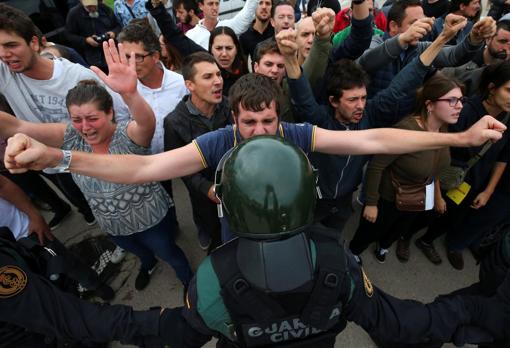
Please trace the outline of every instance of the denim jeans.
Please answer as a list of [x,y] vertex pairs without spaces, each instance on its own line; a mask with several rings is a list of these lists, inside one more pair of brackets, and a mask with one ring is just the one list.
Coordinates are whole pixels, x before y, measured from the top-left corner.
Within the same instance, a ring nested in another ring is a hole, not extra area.
[[112,240],[119,246],[135,255],[141,260],[141,270],[149,270],[153,268],[157,261],[156,256],[165,261],[172,266],[181,282],[187,287],[193,275],[187,259],[183,251],[175,242],[175,233],[176,229],[175,218],[175,210],[169,209],[166,216],[156,225],[144,231],[125,236],[111,236]]

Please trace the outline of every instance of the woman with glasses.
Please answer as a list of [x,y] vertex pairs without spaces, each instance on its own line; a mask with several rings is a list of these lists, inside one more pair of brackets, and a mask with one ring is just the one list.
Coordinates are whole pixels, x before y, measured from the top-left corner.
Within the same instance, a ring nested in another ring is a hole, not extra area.
[[[438,150],[434,150],[398,155],[378,155],[373,157],[368,166],[365,179],[365,204],[356,233],[350,244],[350,249],[355,255],[359,255],[373,242],[377,242],[375,253],[376,259],[383,264],[389,248],[395,240],[401,237],[407,241],[411,236],[411,226],[418,217],[434,209],[440,214],[445,212],[445,203],[440,190],[437,176],[440,170],[449,165],[450,159],[448,147]],[[464,100],[460,83],[446,77],[440,73],[435,73],[418,92],[417,96],[418,106],[416,112],[396,124],[395,128],[428,132],[445,132],[448,125],[457,123],[460,115]],[[400,204],[397,194],[399,187],[409,188],[413,187],[425,193],[422,206],[416,207],[407,207]],[[407,261],[410,253],[406,253],[397,253],[398,258],[402,261]]]
[[[66,150],[75,150],[96,153],[149,155],[156,122],[153,111],[137,90],[137,78],[135,60],[140,58],[130,55],[129,63],[121,43],[118,51],[113,40],[103,44],[104,52],[109,71],[108,76],[96,67],[91,68],[111,89],[121,95],[132,116],[132,120],[116,122],[112,102],[112,97],[105,88],[93,80],[83,80],[68,92],[65,101],[71,119],[69,124],[57,123],[36,124],[19,120],[4,113],[0,114],[0,136],[9,137],[19,132],[25,133],[49,145],[61,148],[63,160],[68,165],[71,160],[71,152]],[[175,212],[170,207],[173,203],[161,184],[157,182],[127,185],[112,183],[81,175],[73,174],[74,180],[85,196],[103,232],[107,233],[118,246],[138,256],[141,262],[141,267],[135,282],[135,288],[142,291],[150,282],[150,276],[157,262],[156,256],[167,262],[172,266],[181,282],[186,288],[193,274],[183,252],[175,243]]]
[[[417,245],[433,263],[440,263],[441,259],[434,246],[433,241],[440,236],[446,233],[447,258],[455,269],[462,270],[464,266],[463,249],[470,248],[475,252],[482,237],[479,231],[466,226],[468,216],[474,216],[486,205],[500,180],[510,157],[510,151],[509,132],[505,132],[501,140],[493,144],[476,162],[468,171],[463,184],[459,191],[463,193],[460,197],[449,194],[444,195],[446,206],[446,213],[431,223],[425,235],[416,241]],[[449,126],[449,131],[454,132],[462,131],[468,128],[483,116],[488,114],[509,125],[508,116],[510,109],[510,61],[504,61],[499,63],[490,65],[483,71],[478,93],[469,99],[462,110],[459,120],[456,124]],[[452,165],[465,167],[470,160],[477,157],[484,146],[462,149],[454,147],[450,148]]]

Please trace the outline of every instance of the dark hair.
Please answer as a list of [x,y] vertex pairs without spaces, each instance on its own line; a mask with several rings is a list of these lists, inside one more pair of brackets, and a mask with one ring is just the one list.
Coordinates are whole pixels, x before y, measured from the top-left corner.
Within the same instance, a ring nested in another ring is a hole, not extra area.
[[73,88],[68,91],[66,98],[66,107],[68,108],[73,105],[77,105],[78,106],[89,103],[94,103],[99,110],[107,113],[113,110],[113,101],[111,96],[108,91],[95,80],[82,80]]
[[[460,10],[460,5],[470,6],[469,5],[470,3],[476,0],[450,0],[450,2],[449,13],[453,13]],[[480,10],[478,11],[478,15],[481,11],[481,0],[480,2]]]
[[254,64],[255,62],[259,63],[261,58],[265,55],[269,53],[275,53],[281,55],[281,52],[280,52],[276,41],[272,38],[270,38],[259,43],[255,48],[253,58],[253,60]]
[[[194,0],[173,0],[173,9],[177,10],[177,8],[181,5],[183,5],[183,8],[188,12],[192,10],[194,11],[195,15],[198,15],[200,11],[198,5],[198,3]],[[202,0],[202,2],[203,4],[203,0]]]
[[218,65],[215,59],[209,52],[200,51],[187,56],[183,59],[182,73],[184,80],[193,80],[195,76],[196,72],[195,65],[199,63],[204,62],[212,63]]
[[242,50],[242,48],[238,38],[234,31],[230,27],[222,26],[217,27],[211,32],[209,42],[209,51],[212,55],[212,48],[215,38],[220,35],[225,35],[230,36],[236,48],[237,53],[231,67],[232,72],[236,72],[240,74],[244,74],[248,72],[247,61]]
[[274,17],[276,10],[276,8],[280,6],[286,6],[284,5],[291,6],[293,9],[294,7],[290,1],[286,0],[280,0],[275,3],[273,1],[273,4],[271,10],[271,18],[275,18]]
[[510,20],[500,20],[497,22],[496,29],[496,35],[500,29],[501,30],[510,31]]
[[406,13],[405,12],[407,8],[411,7],[422,6],[421,0],[398,0],[393,3],[388,13],[387,20],[387,31],[389,31],[389,26],[391,21],[396,22],[398,26],[401,26],[405,18]]
[[263,75],[255,73],[250,73],[240,77],[232,86],[229,91],[228,99],[235,118],[237,118],[239,114],[239,106],[241,105],[244,109],[256,112],[261,111],[270,106],[271,102],[275,101],[276,111],[279,118],[280,110],[280,101],[282,97],[282,93],[281,89],[273,79]]
[[369,82],[369,75],[356,63],[347,59],[342,59],[334,63],[329,73],[330,77],[327,83],[326,90],[328,96],[332,96],[336,99],[341,99],[344,90],[348,90],[357,87],[366,87]]
[[494,88],[496,89],[502,86],[510,80],[510,61],[502,61],[502,62],[491,64],[485,68],[482,74],[479,86],[479,92],[483,100],[489,99],[491,89]]
[[[46,49],[55,49],[61,55],[59,56],[68,60],[72,60],[70,58],[70,54],[68,48],[64,46],[58,44],[54,44],[54,45],[43,47],[41,51],[43,51]],[[40,54],[43,55],[44,53]]]
[[19,10],[8,5],[0,3],[0,30],[15,34],[21,37],[25,40],[27,44],[31,41],[34,36],[40,38],[41,32],[35,25],[29,17]]
[[455,88],[460,88],[463,94],[464,92],[464,85],[457,80],[446,76],[440,72],[437,72],[426,81],[422,87],[417,90],[416,102],[417,104],[415,114],[420,116],[420,117],[424,125],[428,116],[426,102],[430,100],[433,102],[440,98]]
[[117,38],[120,43],[126,42],[133,43],[142,43],[144,50],[150,53],[158,52],[161,53],[161,49],[159,40],[157,36],[152,29],[146,20],[147,19],[139,20],[137,19],[134,23],[132,19],[132,21],[122,29]]
[[168,69],[175,71],[181,71],[183,63],[183,59],[181,53],[172,45],[168,42],[166,38],[162,35],[164,47],[166,48],[167,56],[161,55],[160,60],[165,66]]

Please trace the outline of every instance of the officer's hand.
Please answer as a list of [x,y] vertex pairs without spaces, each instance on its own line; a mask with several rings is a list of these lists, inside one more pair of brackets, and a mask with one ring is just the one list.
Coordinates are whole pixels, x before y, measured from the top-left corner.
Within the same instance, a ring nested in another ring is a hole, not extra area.
[[312,18],[315,28],[317,36],[321,39],[329,38],[333,30],[335,19],[335,14],[333,10],[329,8],[319,8],[312,14]]
[[207,194],[208,198],[214,203],[216,204],[220,204],[220,201],[216,195],[215,190],[215,185],[212,185],[209,190]]
[[53,234],[52,234],[48,225],[44,219],[39,213],[29,216],[29,224],[28,228],[29,230],[29,234],[36,234],[41,245],[46,245],[45,240],[53,240],[54,238]]
[[293,28],[280,31],[276,36],[276,39],[280,52],[283,56],[290,57],[295,56],[298,49],[298,46],[296,42],[296,32]]
[[62,153],[59,149],[51,148],[23,134],[19,133],[8,139],[8,144],[5,151],[4,161],[6,169],[7,169],[12,173],[23,173],[30,169],[35,170],[41,170],[45,168],[58,166],[62,158]]
[[501,139],[503,133],[507,127],[502,123],[498,121],[490,115],[486,115],[478,121],[467,130],[461,133],[457,133],[461,137],[460,141],[462,145],[460,146],[468,147],[472,147],[479,146],[490,140],[491,141],[495,142]]
[[363,217],[368,221],[372,223],[375,223],[377,219],[378,213],[378,207],[376,206],[374,206],[366,205],[363,212]]
[[399,40],[399,44],[402,48],[406,48],[409,45],[416,45],[418,42],[420,40],[431,31],[434,23],[434,18],[425,17],[418,20],[413,23],[404,33],[400,34],[398,40]]
[[463,16],[450,13],[446,16],[441,34],[445,39],[447,41],[449,41],[455,37],[459,31],[463,29],[467,24],[467,19]]
[[469,35],[472,44],[481,44],[483,41],[492,37],[496,34],[496,21],[491,17],[486,17],[475,23]]

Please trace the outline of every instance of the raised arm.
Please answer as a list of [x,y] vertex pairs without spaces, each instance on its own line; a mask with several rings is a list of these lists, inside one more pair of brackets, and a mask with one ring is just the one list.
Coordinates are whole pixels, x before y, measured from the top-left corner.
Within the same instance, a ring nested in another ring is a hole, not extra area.
[[248,30],[255,16],[256,9],[258,5],[259,0],[247,0],[241,11],[239,12],[232,18],[224,20],[220,20],[217,26],[227,26],[231,28],[238,36]]
[[6,139],[17,133],[24,133],[45,144],[55,147],[60,147],[63,143],[64,136],[66,125],[59,123],[34,123],[21,120],[12,115],[2,111],[0,111],[0,137]]
[[[133,119],[129,124],[127,130],[128,136],[137,144],[146,147],[150,145],[154,133],[156,121],[153,110],[137,90],[137,79],[135,57],[134,52],[125,52],[121,42],[116,48],[114,40],[111,39],[103,43],[103,49],[106,61],[108,65],[109,74],[107,75],[97,67],[92,66],[91,68],[105,84],[120,95],[128,107]],[[129,62],[125,54],[130,54]]]
[[[196,173],[204,168],[201,155],[195,144],[192,143],[178,149],[150,156],[130,155],[101,155],[72,151],[72,160],[70,166],[70,171],[79,174],[96,177],[107,181],[126,184],[134,184],[155,181],[162,181]],[[57,166],[63,158],[62,150],[46,146],[23,134],[17,134],[9,139],[4,159],[7,169],[13,173],[24,172],[29,169],[36,170]]]
[[181,30],[176,25],[174,18],[168,13],[166,9],[161,3],[157,6],[153,7],[151,2],[147,2],[146,5],[160,28],[162,34],[169,43],[178,50],[183,57],[198,51],[206,51],[205,49],[183,34]]
[[489,140],[496,141],[502,137],[502,132],[506,130],[506,126],[492,117],[487,115],[482,118],[465,132],[457,133],[435,133],[387,128],[351,131],[334,131],[322,129],[317,127],[315,135],[315,151],[331,154],[350,154],[354,155],[373,154],[401,154],[436,149],[447,146],[462,147],[479,146]]

